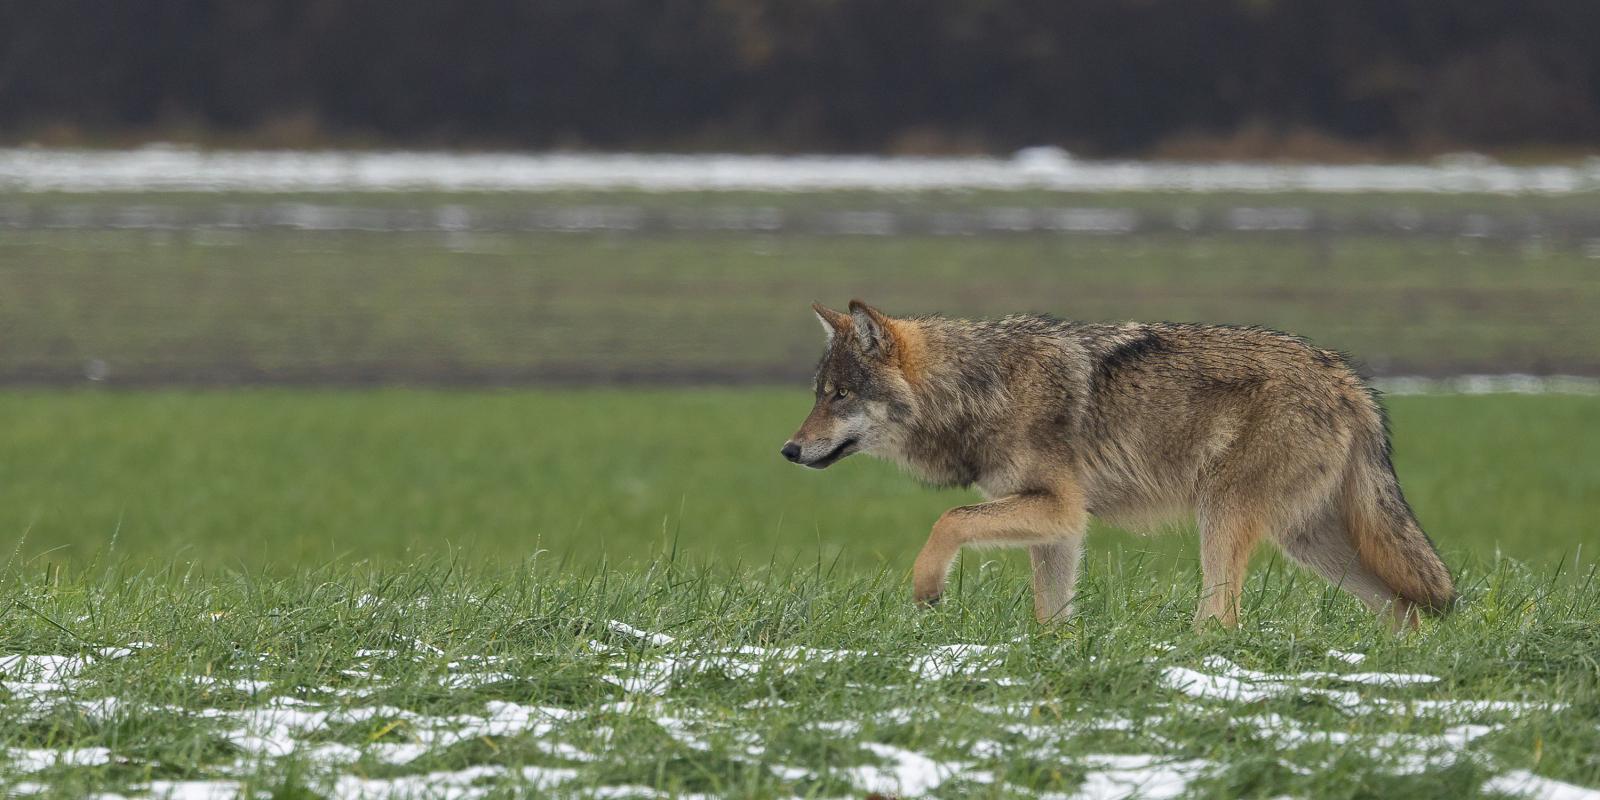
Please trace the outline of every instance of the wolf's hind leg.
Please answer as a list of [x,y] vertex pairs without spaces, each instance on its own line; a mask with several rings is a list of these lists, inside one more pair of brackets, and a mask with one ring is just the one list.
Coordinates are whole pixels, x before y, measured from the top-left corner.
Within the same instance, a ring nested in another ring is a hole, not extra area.
[[1325,512],[1293,528],[1280,540],[1281,547],[1296,562],[1320,575],[1334,585],[1352,594],[1381,617],[1387,613],[1395,630],[1418,626],[1419,616],[1414,604],[1398,596],[1393,588],[1364,564],[1356,548],[1352,534],[1343,521]]
[[1035,608],[1041,619],[1058,618],[1070,599],[1078,552],[1087,522],[1087,513],[1080,495],[1037,490],[1002,497],[988,502],[948,510],[936,523],[913,568],[914,599],[921,606],[932,605],[942,595],[948,571],[961,546],[1012,545],[1040,546],[1034,554]]
[[1250,556],[1264,534],[1268,524],[1260,514],[1244,511],[1205,511],[1199,515],[1201,546],[1202,586],[1195,623],[1198,627],[1213,618],[1229,628],[1237,624],[1242,584]]

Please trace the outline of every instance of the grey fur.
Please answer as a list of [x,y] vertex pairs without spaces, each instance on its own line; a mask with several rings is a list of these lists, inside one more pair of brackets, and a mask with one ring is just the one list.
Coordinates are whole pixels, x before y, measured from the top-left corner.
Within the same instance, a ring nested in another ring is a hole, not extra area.
[[855,452],[893,459],[932,484],[976,487],[990,501],[952,510],[939,520],[913,571],[917,601],[928,605],[940,596],[945,572],[961,545],[1028,545],[1034,566],[1036,611],[1043,620],[1067,614],[1088,513],[1125,527],[1150,528],[1193,514],[1200,524],[1205,585],[1198,618],[1236,622],[1239,586],[1249,554],[1263,537],[1400,625],[1416,623],[1416,611],[1445,612],[1456,602],[1450,574],[1404,500],[1391,464],[1385,419],[1373,394],[1341,355],[1273,330],[1171,323],[1088,324],[1027,315],[991,320],[890,318],[855,300],[848,315],[813,306],[832,334],[815,380],[816,406],[783,451],[795,462],[822,469]]

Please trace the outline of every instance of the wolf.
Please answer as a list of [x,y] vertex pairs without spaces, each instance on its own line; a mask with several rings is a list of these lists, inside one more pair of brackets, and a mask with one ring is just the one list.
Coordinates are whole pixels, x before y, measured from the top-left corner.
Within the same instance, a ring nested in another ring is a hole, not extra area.
[[1179,323],[1087,324],[1028,314],[981,321],[938,317],[892,318],[856,299],[845,313],[812,304],[829,340],[814,378],[815,406],[780,453],[794,463],[821,470],[856,452],[891,459],[933,486],[975,487],[987,501],[951,509],[939,518],[912,568],[914,601],[925,608],[939,601],[953,560],[963,546],[1026,546],[1030,552],[1035,615],[1045,623],[1068,617],[1089,516],[1137,530],[1170,523],[1192,514],[1200,529],[1202,586],[1195,624],[1237,625],[1241,586],[1248,560],[1261,539],[1354,596],[1398,630],[1419,625],[1421,612],[1442,615],[1457,603],[1451,574],[1405,500],[1392,465],[1387,421],[1375,395],[1341,354],[1313,346],[1299,337],[1267,329]]

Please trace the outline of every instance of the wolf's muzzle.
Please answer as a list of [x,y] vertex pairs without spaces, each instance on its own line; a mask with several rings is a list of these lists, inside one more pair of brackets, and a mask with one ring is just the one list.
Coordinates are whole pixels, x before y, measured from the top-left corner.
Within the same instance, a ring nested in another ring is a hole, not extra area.
[[841,443],[826,455],[809,461],[804,460],[802,448],[794,442],[786,443],[780,453],[791,462],[815,469],[822,469],[827,467],[844,457],[855,452],[859,440],[855,438],[850,438]]

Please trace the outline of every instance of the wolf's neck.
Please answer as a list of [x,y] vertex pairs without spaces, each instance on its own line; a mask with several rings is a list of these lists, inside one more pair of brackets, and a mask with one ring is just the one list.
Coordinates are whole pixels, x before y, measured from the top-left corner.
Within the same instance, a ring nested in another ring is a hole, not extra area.
[[947,486],[968,486],[980,481],[991,468],[985,457],[1005,429],[1013,393],[1007,382],[1016,370],[1003,353],[977,331],[932,329],[923,335],[918,369],[912,384],[916,400],[905,421],[902,456],[907,466],[932,484]]

